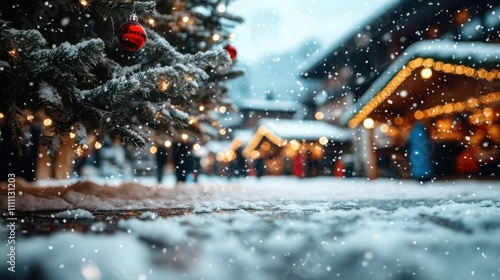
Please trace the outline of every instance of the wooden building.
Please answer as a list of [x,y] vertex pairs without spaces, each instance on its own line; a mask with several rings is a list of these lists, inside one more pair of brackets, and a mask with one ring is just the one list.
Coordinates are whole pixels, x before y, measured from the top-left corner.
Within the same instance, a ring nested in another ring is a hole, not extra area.
[[362,25],[341,41],[325,56],[311,63],[302,74],[304,78],[316,84],[314,98],[324,101],[310,109],[323,113],[326,121],[350,127],[357,133],[354,149],[357,153],[355,168],[367,177],[388,176],[408,177],[409,172],[406,145],[409,132],[415,122],[424,122],[433,141],[432,156],[436,171],[436,178],[483,176],[489,177],[498,176],[499,114],[498,106],[500,86],[500,59],[499,54],[500,4],[474,3],[467,1],[438,1],[432,4],[424,1],[398,1],[390,8]]

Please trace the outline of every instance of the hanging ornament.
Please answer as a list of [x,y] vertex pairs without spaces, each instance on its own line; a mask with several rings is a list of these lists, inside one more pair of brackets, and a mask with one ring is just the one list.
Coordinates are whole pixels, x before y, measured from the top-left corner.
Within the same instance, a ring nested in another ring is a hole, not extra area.
[[228,53],[231,59],[234,60],[236,58],[237,52],[235,47],[229,44],[224,47],[224,48]]
[[132,13],[130,17],[128,22],[122,24],[118,32],[118,40],[126,50],[131,51],[137,51],[141,49],[146,43],[147,37],[146,32],[142,25],[138,22],[138,18],[136,14]]

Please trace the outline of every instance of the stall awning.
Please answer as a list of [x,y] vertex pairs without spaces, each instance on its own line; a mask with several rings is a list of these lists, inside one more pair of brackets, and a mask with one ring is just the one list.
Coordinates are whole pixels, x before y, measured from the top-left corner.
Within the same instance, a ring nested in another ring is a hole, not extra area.
[[[396,117],[400,115],[412,116],[417,119],[442,113],[450,113],[468,107],[478,106],[500,101],[500,87],[496,84],[500,79],[500,45],[477,42],[423,41],[412,45],[380,76],[353,106],[346,111],[341,120],[342,124],[354,128],[369,117]],[[431,79],[432,73],[436,74]],[[426,73],[431,76],[425,77]],[[381,106],[385,106],[382,111]],[[447,104],[446,108],[442,107]]]

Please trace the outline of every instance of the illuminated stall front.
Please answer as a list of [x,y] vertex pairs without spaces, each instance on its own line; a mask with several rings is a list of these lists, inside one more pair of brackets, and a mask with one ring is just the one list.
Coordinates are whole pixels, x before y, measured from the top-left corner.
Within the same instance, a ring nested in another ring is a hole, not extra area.
[[322,121],[311,120],[279,119],[261,119],[256,126],[258,127],[253,136],[242,151],[243,157],[251,159],[252,164],[261,159],[265,162],[266,170],[266,174],[271,175],[294,175],[300,177],[323,175],[331,175],[337,163],[342,160],[348,160],[351,149],[351,143],[352,139],[351,132],[347,129],[340,128]]
[[407,176],[409,166],[401,157],[407,154],[406,148],[409,132],[416,122],[423,122],[432,140],[432,158],[437,178],[457,177],[499,177],[500,113],[500,45],[475,42],[454,42],[422,41],[411,46],[382,74],[353,106],[343,115],[342,122],[351,128],[356,128],[362,124],[369,132],[373,154],[371,156],[377,164],[369,177],[380,176],[383,169],[393,167],[399,170],[401,178]]

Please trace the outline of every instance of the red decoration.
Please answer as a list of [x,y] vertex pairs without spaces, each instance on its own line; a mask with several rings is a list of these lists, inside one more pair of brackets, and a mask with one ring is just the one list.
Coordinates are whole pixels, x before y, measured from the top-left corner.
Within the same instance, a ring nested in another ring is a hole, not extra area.
[[229,44],[224,47],[224,48],[228,53],[231,59],[234,60],[236,58],[237,52],[235,47]]
[[126,50],[131,51],[137,51],[141,49],[146,43],[147,37],[146,32],[142,25],[138,21],[138,17],[134,14],[132,14],[129,21],[122,24],[118,32],[118,40]]

